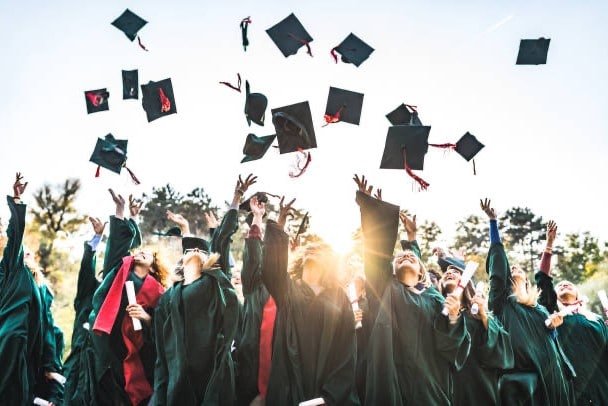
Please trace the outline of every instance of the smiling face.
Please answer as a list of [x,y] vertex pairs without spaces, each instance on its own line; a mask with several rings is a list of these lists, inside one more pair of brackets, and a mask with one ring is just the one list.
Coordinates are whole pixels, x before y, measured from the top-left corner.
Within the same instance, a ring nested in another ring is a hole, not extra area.
[[152,253],[145,251],[140,251],[133,255],[134,263],[143,267],[150,267],[154,261],[154,256]]
[[197,248],[192,248],[194,249],[189,249],[185,250],[183,257],[183,266],[188,266],[194,264],[200,267],[205,263],[208,257],[208,252],[204,251]]
[[515,266],[511,266],[511,277],[516,283],[518,280],[523,282],[527,281],[527,277],[525,271],[521,268],[518,267],[514,265]]
[[413,251],[403,251],[398,253],[395,257],[393,261],[393,268],[395,273],[400,280],[404,275],[413,273],[419,276],[423,271],[419,259]]
[[462,275],[462,271],[456,267],[452,266],[448,266],[440,281],[441,283],[442,290],[450,292],[454,290],[459,283]]
[[563,303],[570,303],[578,298],[578,290],[574,284],[568,281],[561,281],[556,285],[555,290],[559,301]]

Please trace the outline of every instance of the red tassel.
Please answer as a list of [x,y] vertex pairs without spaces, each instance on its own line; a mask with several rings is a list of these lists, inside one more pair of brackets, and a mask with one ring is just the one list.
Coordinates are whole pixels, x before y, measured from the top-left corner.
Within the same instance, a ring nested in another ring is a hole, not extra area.
[[337,47],[335,47],[330,51],[331,55],[334,59],[336,64],[338,63],[338,57],[336,51]]
[[104,102],[104,98],[103,94],[90,93],[86,93],[87,98],[88,98],[92,105],[96,107],[103,103]]
[[455,150],[457,145],[449,143],[439,144],[433,144],[429,143],[428,146],[435,147],[435,148],[448,149]]
[[138,185],[140,184],[140,182],[133,172],[127,167],[125,165],[125,168],[128,172],[132,179],[135,184]]
[[239,92],[241,92],[241,83],[242,83],[240,74],[238,72],[237,74],[238,82],[238,86],[235,86],[228,82],[222,81],[219,82],[219,83],[227,86]]
[[340,121],[341,114],[345,106],[344,105],[340,107],[340,108],[334,115],[326,114],[324,116],[325,124],[321,127],[324,127],[331,123],[336,123]]
[[95,175],[96,178],[100,177],[100,170],[101,166],[99,165],[98,164]]
[[476,167],[474,159],[472,160],[473,166],[473,171],[474,177],[477,173],[476,172]]
[[427,190],[430,185],[430,184],[420,177],[414,173],[412,169],[407,165],[405,148],[403,148],[404,169],[410,177],[414,179],[416,183],[418,183],[420,190],[424,191]]
[[171,108],[171,104],[169,99],[166,96],[162,88],[159,88],[159,91],[161,103],[161,112],[169,112]]
[[309,46],[309,41],[306,41],[298,37],[291,33],[288,33],[289,36],[299,42],[305,45],[307,49],[307,54],[313,57],[310,45]]
[[138,43],[141,48],[145,51],[147,51],[149,50],[145,47],[141,41],[140,37],[138,35],[137,37]]
[[300,167],[299,164],[301,161],[301,156],[298,156],[297,161],[295,167],[299,170],[298,174],[292,171],[288,174],[291,178],[295,178],[299,177],[305,172],[309,165],[311,161],[311,156],[310,152],[303,151],[302,148],[298,148],[298,152],[304,154],[305,163],[303,167]]

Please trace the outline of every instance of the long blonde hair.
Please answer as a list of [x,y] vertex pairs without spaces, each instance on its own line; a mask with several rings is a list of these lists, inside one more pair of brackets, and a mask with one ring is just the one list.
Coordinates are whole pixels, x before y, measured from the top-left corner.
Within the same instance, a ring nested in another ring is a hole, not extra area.
[[302,279],[305,260],[308,256],[314,256],[318,258],[317,263],[322,269],[322,276],[319,284],[325,288],[334,289],[340,287],[339,279],[337,274],[339,270],[339,261],[338,256],[328,243],[317,242],[311,243],[299,248],[296,252],[293,260],[291,263],[289,272],[294,280]]
[[531,307],[535,307],[537,305],[540,292],[536,286],[532,287],[530,282],[526,277],[524,284],[525,289],[520,289],[520,284],[523,282],[518,282],[512,279],[512,294],[516,299],[517,302],[523,305]]
[[411,250],[404,250],[396,253],[396,254],[392,263],[393,269],[393,273],[396,275],[397,279],[401,281],[403,277],[403,272],[395,268],[395,260],[400,257],[407,253],[413,253],[417,259],[420,266],[420,272],[418,276],[418,283],[423,285],[425,289],[431,286],[431,282],[429,276],[428,278],[428,273],[424,264],[417,255],[415,255],[415,252]]

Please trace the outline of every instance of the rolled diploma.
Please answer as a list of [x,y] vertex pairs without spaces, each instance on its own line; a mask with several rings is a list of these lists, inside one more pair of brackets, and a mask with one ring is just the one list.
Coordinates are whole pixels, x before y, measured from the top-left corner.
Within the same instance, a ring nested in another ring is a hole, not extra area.
[[299,403],[299,406],[314,406],[325,405],[325,402],[323,398],[316,398],[314,399],[313,399],[305,401]]
[[606,294],[605,290],[601,290],[599,291],[598,292],[598,296],[599,298],[606,315],[608,315],[608,298]]
[[35,397],[33,401],[34,406],[35,405],[42,406],[49,406],[50,404],[51,403],[46,400],[38,397]]
[[66,381],[66,378],[62,375],[56,372],[52,372],[48,375],[50,375],[50,377],[62,385],[64,385]]
[[[472,276],[476,270],[478,266],[477,262],[469,261],[466,265],[462,275],[459,283],[453,293],[457,295],[462,294],[464,288],[469,282]],[[442,313],[444,316],[448,316],[448,311],[447,307],[443,307]]]
[[[476,296],[478,295],[482,295],[485,287],[485,285],[483,281],[479,281],[476,286],[475,291]],[[473,303],[471,307],[471,313],[473,314],[477,314],[479,310],[478,305],[477,303]]]
[[[360,310],[359,309],[356,290],[354,283],[352,283],[348,285],[348,296],[352,306],[353,311],[358,310]],[[362,328],[362,324],[359,320],[356,324],[356,329]]]
[[[137,304],[136,299],[135,291],[133,282],[131,281],[126,281],[125,286],[127,294],[128,302],[130,305]],[[141,321],[140,320],[136,318],[132,318],[134,330],[137,331],[142,329]]]
[[[566,315],[571,315],[574,310],[578,309],[582,305],[578,304],[574,304],[564,307],[560,312],[556,313],[562,317],[568,316]],[[550,327],[551,323],[551,318],[550,320],[549,318],[545,320],[545,323],[546,327]]]

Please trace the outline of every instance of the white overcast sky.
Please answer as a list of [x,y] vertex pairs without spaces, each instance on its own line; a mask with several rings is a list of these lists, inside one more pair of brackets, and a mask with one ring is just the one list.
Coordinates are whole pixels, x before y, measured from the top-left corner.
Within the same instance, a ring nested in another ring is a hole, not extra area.
[[[147,192],[168,182],[184,193],[202,185],[218,204],[230,198],[238,174],[257,173],[260,189],[297,198],[296,205],[312,212],[312,229],[336,244],[349,236],[359,221],[352,174],[367,174],[373,184],[382,187],[385,199],[441,225],[447,237],[454,233],[455,222],[478,210],[479,197],[490,196],[499,213],[513,206],[527,206],[540,216],[556,219],[562,232],[588,231],[604,240],[608,239],[605,194],[607,168],[608,90],[608,7],[605,1],[373,1],[239,1],[222,2],[186,1],[0,1],[0,74],[2,78],[0,118],[0,186],[10,193],[15,171],[21,171],[30,183],[30,193],[45,182],[57,183],[76,175],[84,184],[78,204],[84,213],[103,217],[113,210],[107,187],[126,194]],[[404,171],[378,169],[389,124],[384,115],[403,102],[418,105],[422,122],[432,126],[429,142],[454,142],[468,130],[486,145],[476,159],[478,176],[473,176],[472,167],[456,154],[429,150],[421,176],[432,184],[427,192],[416,192]],[[293,154],[280,156],[274,147],[262,160],[240,165],[245,137],[249,131],[260,136],[274,134],[269,109],[309,100],[315,124],[318,148],[312,150],[312,165],[300,179],[290,179],[288,173]],[[122,69],[139,69],[140,83],[172,78],[178,114],[147,123],[140,100],[122,100]],[[96,139],[110,133],[129,142],[128,165],[143,182],[135,187],[126,172],[119,176],[107,171],[94,179],[95,165],[88,161]],[[311,59],[302,48],[298,54],[285,59],[264,31],[293,12],[313,37]],[[365,93],[360,126],[341,123],[321,128],[329,86]],[[352,31],[376,50],[360,67],[334,62],[328,51]],[[265,127],[247,126],[243,112],[245,78],[269,100]],[[551,38],[547,65],[515,66],[520,38]],[[128,8],[149,22],[139,33],[149,52],[145,52],[109,23]],[[110,111],[87,115],[83,91],[106,87],[110,92]],[[242,52],[239,21],[251,15],[250,48]],[[243,94],[217,84],[221,81],[234,81],[238,71],[243,78]]]

